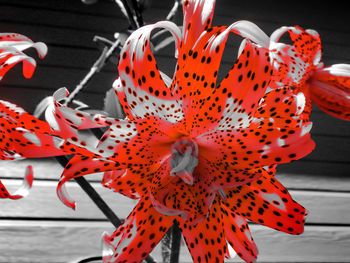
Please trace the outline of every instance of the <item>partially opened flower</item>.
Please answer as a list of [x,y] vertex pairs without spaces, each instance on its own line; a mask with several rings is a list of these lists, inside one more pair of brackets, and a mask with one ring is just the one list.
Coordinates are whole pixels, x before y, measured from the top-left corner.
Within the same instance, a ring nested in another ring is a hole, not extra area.
[[[63,186],[66,181],[85,174],[108,171],[103,184],[131,198],[140,198],[139,202],[120,228],[105,240],[111,249],[111,254],[105,254],[105,262],[139,262],[150,253],[174,222],[178,222],[194,262],[222,262],[225,256],[229,257],[233,248],[246,262],[254,262],[257,256],[257,248],[250,234],[246,219],[292,234],[302,234],[305,213],[305,209],[293,200],[286,189],[273,177],[276,164],[289,162],[300,158],[313,151],[314,143],[310,138],[311,123],[303,121],[301,115],[305,106],[305,98],[302,92],[295,94],[288,86],[268,90],[272,72],[269,50],[254,44],[262,39],[256,39],[257,26],[247,21],[240,21],[228,27],[211,27],[211,23],[215,1],[184,1],[184,29],[183,33],[174,23],[162,22],[140,28],[130,36],[121,52],[118,70],[120,75],[114,86],[127,118],[122,120],[110,120],[108,129],[97,145],[89,144],[77,133],[60,145],[60,149],[68,151],[72,148],[75,155],[66,166],[57,189],[60,198],[66,204],[74,208],[74,202],[66,193]],[[157,28],[167,29],[174,36],[178,57],[176,71],[172,79],[159,71],[150,47],[150,33]],[[59,102],[64,96],[64,92],[55,93],[55,107],[53,117],[69,130],[79,130],[86,124],[94,121],[94,116],[66,107]],[[217,83],[218,71],[227,37],[232,32],[247,38],[237,61],[221,83]]]
[[[274,82],[278,85],[288,85],[294,87],[297,92],[303,91],[307,99],[307,105],[305,113],[306,117],[310,115],[311,111],[311,102],[313,102],[322,110],[329,114],[342,119],[350,120],[350,65],[346,64],[337,64],[327,67],[321,62],[321,41],[318,33],[314,30],[309,29],[305,30],[298,26],[292,27],[282,27],[278,29],[271,35],[269,47],[274,66],[277,71]],[[286,33],[288,33],[293,44],[291,45],[280,43],[280,38]]]

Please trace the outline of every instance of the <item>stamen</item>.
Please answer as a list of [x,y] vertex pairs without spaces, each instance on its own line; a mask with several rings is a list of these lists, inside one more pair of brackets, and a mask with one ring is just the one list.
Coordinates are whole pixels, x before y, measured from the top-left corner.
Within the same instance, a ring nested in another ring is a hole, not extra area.
[[172,171],[171,169],[171,174],[179,172],[187,167],[191,160],[191,155],[192,151],[191,148],[187,148],[187,149],[184,155],[180,161],[177,166],[173,167]]
[[222,188],[218,189],[218,192],[224,202],[226,202],[227,198],[226,192],[222,189],[220,189]]

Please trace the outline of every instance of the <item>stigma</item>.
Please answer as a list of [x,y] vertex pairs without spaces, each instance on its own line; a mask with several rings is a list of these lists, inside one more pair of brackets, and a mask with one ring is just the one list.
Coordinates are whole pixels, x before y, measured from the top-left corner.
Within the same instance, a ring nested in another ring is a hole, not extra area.
[[172,169],[170,173],[171,176],[179,176],[186,184],[193,185],[194,181],[193,172],[198,164],[198,146],[196,142],[192,140],[188,139],[181,139],[173,144],[171,148],[171,155],[172,153],[170,164]]

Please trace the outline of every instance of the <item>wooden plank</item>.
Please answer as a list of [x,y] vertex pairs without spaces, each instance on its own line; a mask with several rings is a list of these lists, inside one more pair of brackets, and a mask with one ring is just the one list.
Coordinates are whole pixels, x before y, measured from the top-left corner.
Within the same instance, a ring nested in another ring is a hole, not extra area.
[[311,132],[312,135],[324,135],[344,137],[350,136],[350,122],[334,117],[323,112],[318,108],[315,105],[312,110],[311,119],[312,123],[313,121],[313,126]]
[[[34,180],[32,189],[27,197],[16,201],[1,199],[0,202],[1,204],[0,217],[11,218],[41,218],[72,219],[93,219],[106,220],[106,218],[93,202],[80,187],[80,186],[73,181],[67,183],[67,191],[72,198],[76,201],[76,209],[75,211],[63,204],[58,198],[56,192],[57,182],[51,181],[46,181]],[[92,185],[105,201],[110,206],[112,210],[116,212],[118,217],[122,218],[126,218],[137,202],[137,201],[126,197],[110,190],[97,183],[92,183]],[[20,180],[6,180],[1,180],[11,192],[15,191],[21,183]]]
[[[37,60],[39,68],[45,65],[53,67],[78,68],[83,69],[87,71],[91,68],[102,52],[98,49],[96,44],[95,48],[87,49],[69,47],[57,46],[48,46],[48,53],[46,57],[42,60]],[[105,65],[102,71],[106,72],[110,72],[117,73],[117,68],[116,64],[110,62]],[[35,53],[32,57],[37,57]],[[116,61],[116,57],[115,59],[112,61]]]
[[[94,222],[26,221],[18,220],[14,221],[6,220],[0,220],[0,241],[2,245],[0,248],[0,261],[3,262],[76,262],[84,257],[101,255],[101,247],[100,243],[102,233],[106,231],[110,233],[114,230],[108,222]],[[348,262],[350,255],[350,227],[306,226],[303,234],[299,236],[293,236],[273,230],[257,225],[250,225],[251,231],[259,250],[258,262]],[[193,262],[183,241],[180,253],[180,262]],[[151,254],[156,260],[161,261],[161,252],[159,244]],[[231,262],[243,262],[237,256]]]
[[110,16],[123,16],[120,10],[115,3],[107,1],[101,1],[97,4],[91,5],[85,5],[82,1],[78,1],[62,0],[64,1],[56,0],[45,1],[37,0],[28,1],[14,0],[2,0],[2,4],[21,6],[21,7],[38,8],[52,10],[58,10],[66,12],[76,13],[91,14]]
[[[55,90],[62,87],[66,87],[71,90],[83,79],[88,72],[88,70],[70,68],[52,67],[45,66],[43,65],[37,68],[32,78],[28,79],[24,78],[22,74],[20,65],[16,65],[13,69],[6,74],[0,86],[12,85],[10,86],[19,86],[31,88],[36,88],[36,87],[53,89]],[[88,87],[85,90],[93,91],[101,93],[105,92],[112,87],[113,81],[118,77],[117,72],[101,72],[95,75]]]
[[[5,21],[8,23],[12,23],[19,24],[17,23],[31,24],[39,27],[43,25],[46,26],[70,28],[101,33],[112,33],[119,29],[128,27],[128,22],[125,17],[119,16],[108,17],[100,15],[96,15],[73,12],[69,12],[60,10],[47,9],[38,7],[31,7],[9,4],[2,4],[1,9],[3,14],[0,21]],[[82,9],[87,5],[82,5]]]
[[[295,173],[294,174],[286,172],[282,169],[277,168],[276,178],[288,189],[301,189],[321,191],[334,191],[349,192],[350,188],[350,179],[349,172],[346,173],[346,175],[341,176],[335,173],[327,175],[321,174],[311,174],[310,171],[313,167],[309,170],[306,164],[304,167],[305,168],[303,172]],[[348,165],[343,165],[345,171],[349,169]],[[331,164],[326,164],[332,169],[336,170]],[[322,163],[318,163],[317,166],[323,168]]]
[[320,176],[329,176],[329,178],[337,177],[342,178],[349,176],[350,162],[343,163],[345,162],[340,162],[318,161],[301,159],[301,160],[286,164],[282,164],[278,166],[278,171],[281,173],[285,173],[290,175],[299,174],[303,175]]
[[[59,8],[58,6],[50,8],[44,4],[34,6],[9,2],[1,5],[4,15],[0,20],[8,22],[23,23],[27,23],[50,26],[72,28],[77,28],[89,31],[113,33],[121,29],[126,29],[130,26],[128,21],[121,12],[119,6],[116,4],[112,4],[101,6],[101,1],[98,5],[100,6],[95,10],[91,10],[91,6],[85,5],[80,6],[79,10],[74,10],[74,5],[73,3],[72,8],[68,9]],[[170,6],[166,9],[157,7],[155,8],[151,6],[143,14],[144,19],[148,25],[148,23],[153,23],[160,20],[164,20],[170,10]],[[13,16],[13,14],[18,14],[17,16]],[[64,16],[64,20],[57,18],[62,18]],[[102,10],[103,14],[99,14]]]
[[248,2],[233,2],[229,0],[222,0],[216,4],[214,19],[223,15],[228,16],[235,16],[250,20],[259,19],[267,21],[273,21],[283,23],[283,25],[292,25],[296,24],[305,25],[306,28],[315,28],[315,26],[319,26],[336,29],[339,31],[350,32],[345,22],[346,16],[346,10],[341,6],[331,5],[333,6],[323,6],[319,5],[317,6],[310,2],[303,2],[302,9],[299,4],[292,5],[287,2],[277,4],[272,0],[262,2],[258,1]]
[[[0,200],[1,204],[0,217],[23,218],[74,218],[97,219],[105,219],[105,216],[97,209],[93,203],[80,188],[75,182],[67,182],[67,189],[68,192],[76,202],[78,210],[74,211],[62,204],[58,199],[56,193],[57,182],[35,180],[29,196],[20,200],[13,201],[4,199]],[[294,199],[304,206],[309,212],[307,219],[307,223],[328,224],[350,224],[350,208],[348,205],[350,201],[350,192],[333,192],[321,191],[291,190],[290,193]],[[117,214],[121,218],[125,218],[130,212],[137,202],[105,188],[99,183],[92,183],[92,186],[99,192],[101,196]],[[20,180],[10,180],[6,179],[2,181],[11,192],[18,188],[21,182]]]
[[[14,32],[22,34],[27,36],[34,41],[40,41],[45,43],[49,45],[51,44],[60,45],[67,45],[77,47],[89,48],[93,48],[95,46],[92,42],[94,36],[99,33],[95,31],[86,31],[78,29],[70,28],[62,28],[42,25],[39,27],[34,25],[17,23],[11,23],[2,21],[0,24],[3,32]],[[108,34],[102,34],[106,37],[112,39],[113,37],[113,32]]]
[[322,161],[331,162],[348,162],[349,160],[348,156],[350,156],[350,138],[346,137],[336,137],[317,135],[312,136],[312,137],[316,144],[315,150],[305,157],[303,158],[306,160],[310,160],[322,162]]

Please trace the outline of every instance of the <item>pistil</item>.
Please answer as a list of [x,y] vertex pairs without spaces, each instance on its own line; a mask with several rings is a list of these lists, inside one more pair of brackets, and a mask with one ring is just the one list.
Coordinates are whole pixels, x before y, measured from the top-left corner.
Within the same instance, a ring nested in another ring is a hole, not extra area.
[[194,181],[193,172],[195,168],[198,164],[198,145],[192,140],[183,139],[178,141],[174,144],[173,144],[171,149],[172,155],[170,163],[172,169],[170,173],[171,176],[179,176],[186,184],[193,185]]

